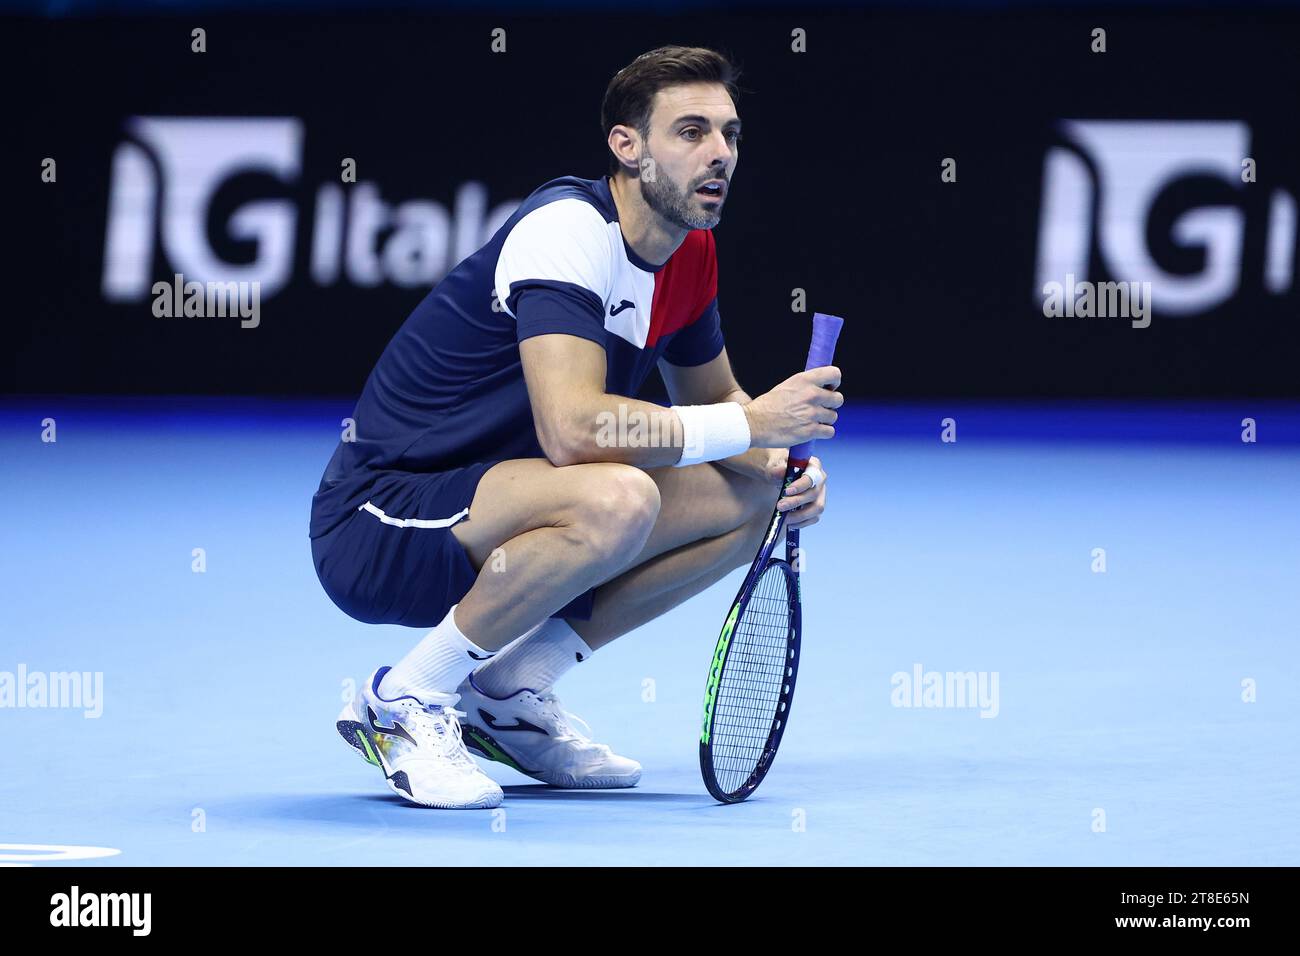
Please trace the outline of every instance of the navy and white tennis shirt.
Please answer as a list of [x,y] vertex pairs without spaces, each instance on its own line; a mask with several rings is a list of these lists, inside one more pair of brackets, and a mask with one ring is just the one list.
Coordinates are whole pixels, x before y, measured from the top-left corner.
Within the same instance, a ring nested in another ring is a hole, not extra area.
[[692,230],[666,263],[656,268],[639,257],[624,241],[607,179],[564,177],[548,182],[532,193],[483,248],[457,265],[414,310],[385,349],[367,381],[355,411],[356,441],[339,442],[314,501],[310,535],[314,539],[333,529],[366,499],[366,490],[381,472],[439,472],[483,461],[545,456],[537,438],[517,344],[527,337],[551,333],[572,334],[602,344],[607,356],[606,392],[634,397],[660,357],[677,366],[697,366],[715,358],[723,348],[716,297],[717,275],[714,240],[710,230]]

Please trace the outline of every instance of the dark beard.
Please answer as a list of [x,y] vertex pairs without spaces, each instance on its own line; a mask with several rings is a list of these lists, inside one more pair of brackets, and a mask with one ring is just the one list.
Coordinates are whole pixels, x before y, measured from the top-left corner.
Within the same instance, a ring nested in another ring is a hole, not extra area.
[[667,177],[661,176],[650,182],[643,176],[639,180],[642,196],[647,205],[658,215],[668,223],[682,229],[711,229],[720,222],[721,215],[720,208],[713,212],[703,211],[693,203],[694,193],[688,193],[678,189]]

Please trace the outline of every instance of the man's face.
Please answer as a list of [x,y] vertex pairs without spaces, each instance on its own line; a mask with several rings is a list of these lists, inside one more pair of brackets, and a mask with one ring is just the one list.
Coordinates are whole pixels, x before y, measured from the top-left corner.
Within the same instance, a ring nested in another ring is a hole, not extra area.
[[[640,181],[642,196],[653,211],[673,226],[686,229],[710,229],[719,223],[738,157],[741,124],[725,86],[711,82],[668,87],[657,92],[653,104],[650,133],[644,150]],[[707,182],[715,187],[711,195],[701,189]]]

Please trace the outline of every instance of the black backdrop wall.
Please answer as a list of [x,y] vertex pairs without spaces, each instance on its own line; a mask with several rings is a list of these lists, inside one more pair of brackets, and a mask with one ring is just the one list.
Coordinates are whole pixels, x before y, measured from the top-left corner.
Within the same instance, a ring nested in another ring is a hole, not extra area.
[[[745,143],[718,238],[723,326],[742,384],[758,392],[797,369],[813,309],[847,317],[839,354],[848,393],[859,396],[1295,396],[1300,298],[1295,285],[1300,19],[1288,12],[857,11],[843,13],[507,16],[369,14],[4,21],[0,47],[10,135],[5,150],[5,392],[355,394],[389,337],[428,288],[542,182],[560,175],[600,176],[606,160],[598,106],[608,77],[638,53],[669,41],[708,45],[731,52],[743,67]],[[261,311],[255,328],[235,318],[156,317],[152,284],[181,272],[186,280],[259,282]],[[1150,282],[1150,318],[1045,315],[1044,285],[1072,281]],[[193,27],[206,29],[206,53],[191,52]],[[340,182],[343,159],[356,160],[356,183]],[[1106,29],[1106,53],[1092,52],[1095,27]],[[806,314],[790,310],[796,289],[806,290]],[[506,52],[492,52],[493,29],[505,29]],[[796,29],[806,31],[806,52],[791,51]],[[43,181],[44,159],[55,159],[55,181]]]

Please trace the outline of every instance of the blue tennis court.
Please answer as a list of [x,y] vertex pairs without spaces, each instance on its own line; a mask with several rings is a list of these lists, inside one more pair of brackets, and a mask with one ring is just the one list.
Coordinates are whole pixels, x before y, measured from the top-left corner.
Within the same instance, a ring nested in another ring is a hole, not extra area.
[[[696,748],[705,675],[719,626],[742,572],[602,651],[559,683],[561,698],[609,744],[644,764],[642,784],[631,791],[555,791],[493,763],[488,770],[507,790],[502,811],[427,811],[403,803],[337,739],[332,721],[350,684],[401,655],[422,632],[355,623],[332,605],[315,579],[306,538],[309,501],[351,406],[339,401],[7,399],[0,409],[4,523],[0,709],[0,844],[112,847],[102,864],[515,864],[1292,865],[1300,864],[1300,650],[1300,407],[1267,403],[1172,405],[848,405],[839,437],[818,449],[831,476],[827,517],[804,535],[804,647],[792,719],[774,769],[753,799],[733,807],[714,804],[700,783]],[[34,851],[0,847],[0,862],[22,864]],[[1241,442],[1242,418],[1257,420],[1258,442]],[[941,419],[955,419],[957,442],[940,442]],[[54,419],[57,442],[41,441],[44,418]]]

